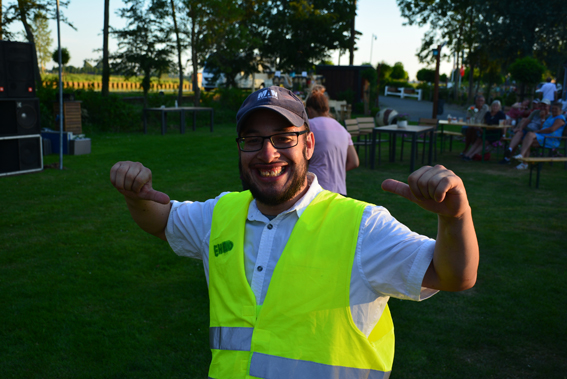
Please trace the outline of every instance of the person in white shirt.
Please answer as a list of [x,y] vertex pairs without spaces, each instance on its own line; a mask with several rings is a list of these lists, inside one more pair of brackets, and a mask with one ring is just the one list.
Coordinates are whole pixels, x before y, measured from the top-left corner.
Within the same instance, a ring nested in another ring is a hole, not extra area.
[[542,100],[546,99],[550,101],[551,104],[557,100],[557,88],[555,83],[552,83],[552,78],[548,77],[545,84],[538,90],[535,92],[541,92],[542,94]]
[[[438,231],[436,240],[414,233],[394,218],[381,206],[365,205],[358,231],[355,251],[343,252],[354,256],[350,275],[349,300],[352,322],[367,339],[381,317],[389,297],[422,301],[438,291],[461,291],[472,287],[476,281],[479,257],[479,250],[470,207],[462,180],[451,171],[442,166],[425,166],[411,174],[407,184],[389,178],[382,183],[382,189],[403,197],[424,209],[438,215]],[[245,275],[258,307],[270,296],[269,288],[272,278],[278,271],[278,264],[286,246],[301,218],[318,197],[331,193],[323,190],[314,174],[308,172],[308,161],[312,157],[316,140],[309,129],[309,121],[301,100],[283,87],[272,87],[255,92],[246,99],[237,115],[237,138],[241,179],[253,197],[246,215],[243,246],[238,246],[243,255]],[[214,218],[215,206],[231,193],[224,193],[205,202],[170,201],[169,196],[154,189],[151,170],[136,162],[125,161],[114,164],[110,174],[111,182],[124,197],[134,221],[145,231],[167,241],[178,255],[202,259],[209,287],[213,285],[209,280],[211,226]],[[309,245],[312,241],[306,241],[305,257],[310,255]],[[339,234],[333,237],[339,240],[352,237]],[[337,194],[331,194],[339,201],[344,198]],[[344,220],[336,218],[333,223],[340,224]],[[317,267],[308,267],[310,272]]]

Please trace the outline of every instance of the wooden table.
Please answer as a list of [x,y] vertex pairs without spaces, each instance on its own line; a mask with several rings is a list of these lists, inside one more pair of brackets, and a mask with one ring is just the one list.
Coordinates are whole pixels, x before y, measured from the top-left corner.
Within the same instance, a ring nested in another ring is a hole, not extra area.
[[429,159],[428,164],[432,165],[432,151],[435,126],[419,126],[409,125],[404,128],[400,128],[396,125],[387,125],[389,126],[373,127],[370,166],[374,170],[376,143],[376,137],[379,132],[389,133],[391,135],[389,152],[390,162],[395,161],[396,134],[403,133],[411,135],[412,139],[411,146],[410,169],[410,173],[414,172],[415,165],[416,145],[417,147],[416,139],[418,134],[429,132],[430,136],[429,147]]
[[183,134],[185,133],[185,112],[193,112],[193,123],[192,130],[195,131],[196,129],[196,116],[197,112],[210,112],[210,131],[213,132],[214,116],[214,109],[210,107],[164,107],[158,108],[145,108],[143,113],[143,117],[144,133],[147,134],[147,118],[149,112],[161,112],[161,134],[164,135],[166,131],[167,121],[167,113],[171,113],[180,112],[180,133]]

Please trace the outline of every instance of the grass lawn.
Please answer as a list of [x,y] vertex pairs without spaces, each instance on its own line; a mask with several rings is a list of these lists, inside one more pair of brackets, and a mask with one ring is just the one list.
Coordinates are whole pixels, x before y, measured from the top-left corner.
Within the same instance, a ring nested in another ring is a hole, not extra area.
[[[206,200],[226,190],[240,190],[233,125],[215,125],[215,133],[209,133],[206,121],[198,131],[181,135],[173,127],[162,137],[154,123],[152,134],[92,134],[92,154],[64,157],[65,170],[47,169],[38,173],[0,178],[0,190],[3,200],[0,223],[0,378],[206,378],[210,356],[208,345],[208,297],[202,262],[176,256],[166,243],[141,231],[132,221],[121,195],[109,183],[109,169],[117,160],[139,160],[154,171],[154,187],[169,194],[174,199]],[[539,190],[528,186],[528,172],[495,163],[463,162],[459,159],[460,143],[454,143],[453,152],[438,156],[438,161],[456,172],[464,180],[471,203],[481,250],[481,263],[476,287],[461,293],[441,293],[422,303],[390,300],[397,336],[393,378],[565,378],[567,374],[567,307],[566,296],[567,274],[566,202],[567,174],[562,165],[544,166]],[[381,191],[380,184],[385,178],[407,179],[409,154],[408,147],[404,162],[388,163],[384,151],[382,165],[373,171],[362,167],[348,173],[348,190],[351,197],[386,206],[395,217],[418,232],[435,238],[437,218],[401,198]],[[45,156],[45,164],[58,162],[58,155]]]

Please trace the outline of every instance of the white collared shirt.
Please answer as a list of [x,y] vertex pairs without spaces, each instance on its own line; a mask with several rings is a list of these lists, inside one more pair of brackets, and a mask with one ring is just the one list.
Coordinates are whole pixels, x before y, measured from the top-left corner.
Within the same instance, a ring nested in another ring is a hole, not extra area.
[[[350,304],[354,322],[363,333],[368,336],[379,319],[390,296],[401,299],[422,300],[431,296],[438,291],[420,287],[424,276],[431,262],[435,245],[435,241],[427,237],[416,234],[392,217],[385,208],[378,206],[368,206],[364,210],[360,227],[351,278],[350,291]],[[258,210],[255,199],[250,204],[245,228],[244,251],[246,277],[256,298],[257,304],[263,304],[273,272],[297,221],[310,203],[322,190],[314,174],[308,173],[309,188],[305,195],[290,208],[270,220]],[[208,283],[208,262],[210,231],[212,223],[213,209],[219,198],[227,193],[223,193],[216,198],[203,202],[173,202],[166,230],[167,240],[176,254],[203,260],[205,275]]]

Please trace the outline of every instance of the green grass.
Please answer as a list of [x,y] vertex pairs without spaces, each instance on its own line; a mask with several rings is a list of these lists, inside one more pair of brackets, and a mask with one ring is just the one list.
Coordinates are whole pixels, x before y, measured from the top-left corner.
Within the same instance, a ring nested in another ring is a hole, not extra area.
[[[202,262],[176,256],[164,242],[141,231],[131,219],[122,198],[109,184],[109,169],[117,160],[139,160],[154,171],[154,187],[177,199],[206,200],[224,191],[240,189],[233,125],[216,125],[212,134],[204,121],[198,131],[182,135],[173,127],[162,137],[154,123],[150,134],[92,134],[92,154],[64,157],[65,170],[47,169],[38,173],[0,178],[0,192],[3,198],[0,225],[0,378],[206,378],[210,356],[208,348],[208,297]],[[422,303],[390,300],[397,336],[393,378],[565,378],[567,371],[566,290],[566,202],[567,174],[562,165],[544,166],[539,190],[528,186],[528,172],[490,162],[460,162],[456,153],[463,147],[458,142],[451,153],[440,155],[438,160],[463,178],[469,195],[481,250],[481,263],[476,287],[461,293],[441,293]],[[362,167],[348,173],[349,196],[387,207],[394,216],[418,232],[435,238],[437,218],[403,199],[381,191],[380,184],[385,178],[408,179],[408,153],[403,162],[388,163],[384,151],[382,165],[373,171]],[[58,162],[58,155],[49,155],[44,164]]]

